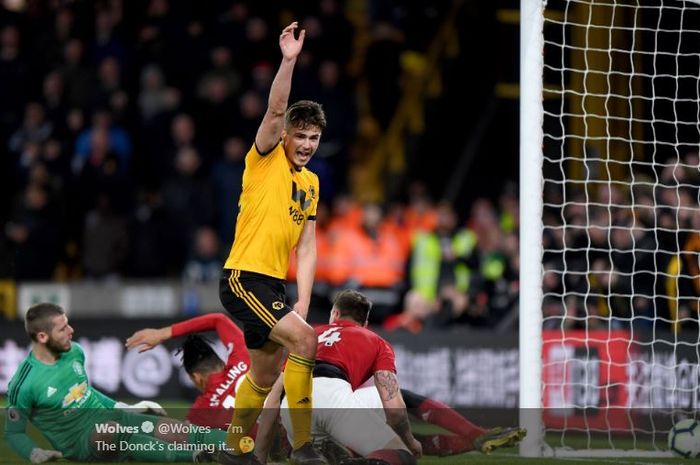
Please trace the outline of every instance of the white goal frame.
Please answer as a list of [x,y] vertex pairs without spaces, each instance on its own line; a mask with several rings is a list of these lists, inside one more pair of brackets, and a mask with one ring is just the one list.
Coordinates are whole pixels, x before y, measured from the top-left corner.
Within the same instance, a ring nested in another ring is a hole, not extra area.
[[[542,355],[543,322],[542,307],[543,296],[542,285],[543,270],[542,261],[543,253],[542,240],[543,220],[543,122],[544,118],[543,99],[544,36],[543,31],[546,0],[521,0],[520,13],[520,154],[520,297],[519,306],[520,392],[519,397],[520,425],[528,429],[528,434],[520,446],[520,455],[527,457],[556,456],[563,457],[672,457],[671,451],[620,450],[612,449],[583,449],[553,448],[546,445],[543,420]],[[700,0],[685,0],[699,5]]]

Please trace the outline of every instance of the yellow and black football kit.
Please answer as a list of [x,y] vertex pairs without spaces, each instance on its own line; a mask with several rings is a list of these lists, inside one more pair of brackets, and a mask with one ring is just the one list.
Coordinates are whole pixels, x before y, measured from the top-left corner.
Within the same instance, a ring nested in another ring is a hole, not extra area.
[[254,143],[246,156],[242,193],[240,198],[235,237],[220,284],[220,298],[224,307],[244,324],[246,345],[253,349],[261,347],[265,343],[272,327],[291,310],[285,303],[284,280],[287,273],[290,252],[296,246],[307,221],[315,219],[319,193],[318,177],[306,168],[297,169],[286,157],[281,142],[270,152],[264,155],[259,153]]

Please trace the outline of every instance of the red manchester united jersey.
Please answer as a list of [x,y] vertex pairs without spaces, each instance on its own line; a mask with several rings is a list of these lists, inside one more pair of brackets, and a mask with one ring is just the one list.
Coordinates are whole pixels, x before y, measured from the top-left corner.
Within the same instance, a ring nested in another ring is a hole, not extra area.
[[334,323],[316,327],[315,330],[318,336],[317,361],[327,362],[343,369],[347,376],[354,391],[378,371],[387,370],[396,373],[394,351],[388,343],[378,335],[373,332],[354,322],[346,320],[339,320]]
[[226,429],[231,420],[235,401],[236,388],[250,367],[250,358],[244,340],[242,331],[227,317],[221,314],[211,314],[178,323],[172,326],[172,336],[179,336],[195,332],[215,330],[219,338],[227,348],[228,354],[224,370],[216,373],[210,374],[205,391],[196,398],[186,418],[192,423],[200,425]]

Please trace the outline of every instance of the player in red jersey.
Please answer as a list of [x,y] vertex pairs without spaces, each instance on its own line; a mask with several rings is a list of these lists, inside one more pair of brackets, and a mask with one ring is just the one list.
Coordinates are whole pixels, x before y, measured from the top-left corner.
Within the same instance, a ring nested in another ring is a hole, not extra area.
[[[250,366],[250,358],[244,340],[243,332],[225,315],[216,313],[197,317],[165,327],[157,329],[144,329],[136,332],[127,339],[126,346],[132,348],[138,347],[140,352],[146,351],[165,341],[174,337],[189,335],[183,346],[183,365],[194,384],[201,393],[194,402],[188,413],[187,418],[191,423],[206,426],[227,429],[230,422],[237,388]],[[220,359],[208,343],[200,336],[192,334],[207,331],[215,331],[227,350],[228,356],[226,362]]]
[[[395,358],[394,352],[389,343],[365,327],[371,304],[363,295],[356,291],[346,290],[338,294],[331,312],[330,324],[315,328],[319,341],[316,354],[316,364],[313,372],[314,380],[313,386],[314,408],[312,427],[313,442],[321,442],[326,438],[335,440],[362,456],[363,463],[385,463],[393,465],[414,465],[422,453],[421,444],[412,434],[407,412],[396,375]],[[380,398],[385,418],[379,415],[359,402],[353,392],[373,377]],[[290,423],[286,397],[282,402],[282,421],[287,428]]]
[[[319,342],[314,373],[314,416],[312,434],[315,444],[319,444],[331,463],[339,461],[344,452],[338,451],[337,442],[364,457],[356,463],[367,464],[399,464],[412,463],[413,457],[405,454],[407,448],[418,456],[421,452],[427,455],[451,455],[474,450],[488,453],[495,448],[515,445],[525,436],[526,430],[518,428],[496,428],[489,430],[475,425],[445,404],[399,388],[396,376],[394,351],[388,343],[379,336],[366,328],[367,318],[371,305],[365,296],[355,291],[343,291],[336,297],[329,323],[315,328]],[[407,404],[411,412],[426,421],[440,426],[455,434],[412,435],[407,422]],[[374,385],[362,387],[365,382],[373,378]],[[392,424],[393,432],[386,427]],[[273,392],[281,387],[279,382]],[[283,413],[283,423],[288,423]],[[397,435],[403,440],[397,443]],[[330,444],[330,451],[324,446]],[[329,455],[335,455],[334,461]]]
[[[140,352],[146,351],[171,338],[182,336],[189,336],[183,345],[183,365],[195,385],[202,393],[197,397],[186,418],[192,423],[224,429],[228,427],[235,397],[236,388],[249,366],[249,359],[241,330],[229,319],[219,314],[209,314],[157,329],[145,329],[138,331],[127,339],[127,348],[139,348]],[[511,445],[514,438],[504,442],[504,434],[495,434],[471,423],[457,412],[445,404],[402,388],[401,394],[410,411],[425,421],[441,427],[455,434],[414,435],[421,444],[425,455],[451,455],[477,449],[488,453],[494,446]],[[319,343],[319,351],[332,359],[340,354],[332,349],[334,340],[339,337],[339,331],[327,331],[334,326],[330,324],[315,328],[320,337],[329,332]],[[356,389],[356,397],[365,409],[373,408],[381,410],[382,406],[378,391],[375,385]],[[205,331],[215,331],[227,350],[228,356],[225,363],[201,336],[193,334]],[[356,326],[340,320],[336,326]],[[358,366],[359,360],[353,358],[351,364]],[[335,308],[343,304],[341,300],[335,302]],[[382,340],[391,351],[393,361],[393,350]]]

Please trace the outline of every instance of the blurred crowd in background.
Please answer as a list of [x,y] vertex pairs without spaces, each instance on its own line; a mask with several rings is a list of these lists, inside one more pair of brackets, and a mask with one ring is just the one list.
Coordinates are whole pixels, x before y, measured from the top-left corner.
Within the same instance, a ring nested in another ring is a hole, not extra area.
[[[554,178],[544,185],[544,252],[543,307],[545,328],[601,328],[626,329],[679,328],[693,320],[696,327],[700,308],[700,213],[698,206],[700,197],[700,159],[697,152],[691,151],[647,166],[634,173],[623,174],[619,180],[611,180],[602,165],[590,164],[588,189],[570,183],[566,186]],[[632,178],[634,186],[628,185],[624,178]]]
[[[209,2],[152,0],[128,4],[121,0],[85,1],[28,2],[25,11],[0,10],[0,121],[2,169],[0,214],[5,218],[0,243],[0,275],[20,281],[70,281],[82,279],[110,282],[133,278],[174,278],[202,282],[218,280],[234,234],[245,157],[266,107],[268,91],[279,62],[277,38],[282,26],[297,18],[308,35],[295,72],[291,101],[304,98],[321,102],[330,122],[309,168],[320,176],[321,202],[318,213],[318,290],[325,298],[341,287],[382,289],[397,297],[374,313],[373,322],[417,332],[425,326],[442,327],[456,323],[484,326],[498,324],[516,305],[518,286],[518,203],[516,186],[507,183],[500,199],[481,199],[469,206],[436,201],[418,179],[401,196],[382,205],[362,203],[348,195],[347,174],[358,134],[368,119],[385,131],[398,102],[401,73],[398,56],[403,49],[425,50],[448,2],[434,2],[427,14],[414,12],[413,2],[326,0],[290,5],[281,2],[215,1]],[[358,20],[372,33],[358,62]],[[362,86],[369,100],[358,102],[356,90]]]

